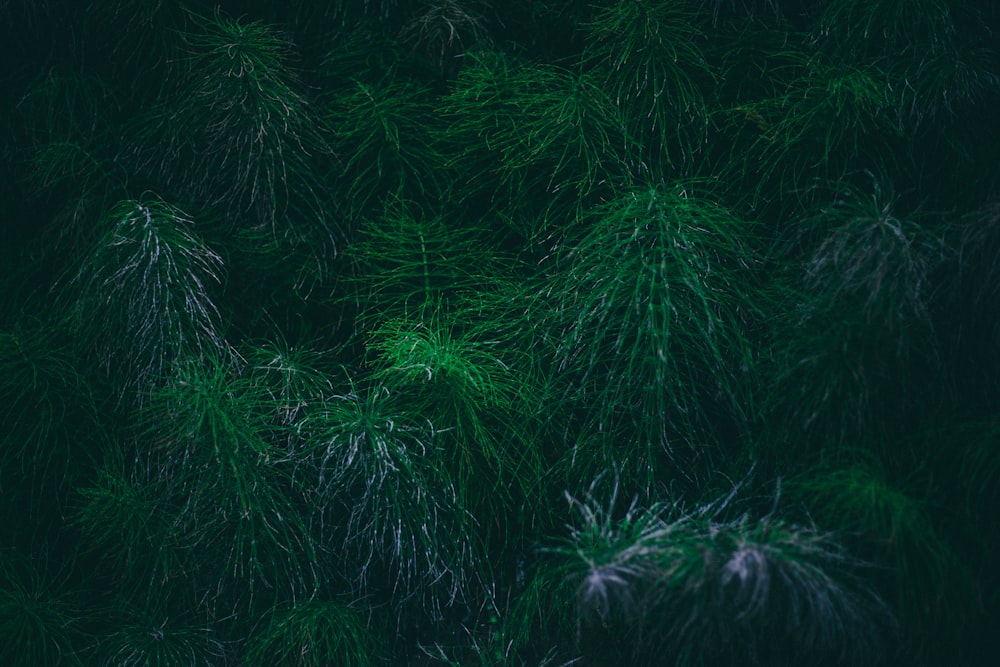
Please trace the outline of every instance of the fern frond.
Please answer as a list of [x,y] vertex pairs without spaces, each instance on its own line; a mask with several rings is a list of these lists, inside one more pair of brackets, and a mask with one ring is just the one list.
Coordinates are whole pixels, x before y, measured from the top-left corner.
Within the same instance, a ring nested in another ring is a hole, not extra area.
[[121,394],[132,392],[140,394],[170,375],[175,366],[183,359],[228,354],[217,307],[210,292],[212,284],[221,281],[222,258],[203,243],[193,229],[194,225],[185,213],[162,200],[149,198],[120,201],[100,221],[102,233],[97,246],[85,257],[72,282],[76,295],[72,315],[86,345],[95,349],[100,362],[112,375]]

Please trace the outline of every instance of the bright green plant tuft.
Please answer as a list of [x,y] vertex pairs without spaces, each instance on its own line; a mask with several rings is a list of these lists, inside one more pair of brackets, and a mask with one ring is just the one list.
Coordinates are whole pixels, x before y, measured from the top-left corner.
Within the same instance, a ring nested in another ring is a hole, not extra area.
[[308,525],[315,511],[304,501],[308,490],[296,473],[300,461],[274,438],[274,422],[280,417],[281,404],[261,399],[262,394],[232,365],[218,358],[187,362],[170,382],[153,394],[143,412],[143,426],[137,445],[141,458],[150,457],[150,469],[158,472],[150,481],[155,499],[167,512],[175,555],[203,583],[210,603],[251,604],[257,594],[267,591],[293,597],[312,593],[318,584],[323,551]]
[[375,379],[399,397],[412,411],[424,415],[437,429],[444,457],[456,478],[462,500],[482,522],[504,527],[512,523],[508,514],[511,503],[538,483],[538,472],[545,466],[534,446],[529,416],[540,397],[530,360],[520,355],[505,353],[498,340],[485,337],[493,333],[488,325],[463,315],[428,309],[419,317],[407,317],[385,321],[373,331],[367,344]]

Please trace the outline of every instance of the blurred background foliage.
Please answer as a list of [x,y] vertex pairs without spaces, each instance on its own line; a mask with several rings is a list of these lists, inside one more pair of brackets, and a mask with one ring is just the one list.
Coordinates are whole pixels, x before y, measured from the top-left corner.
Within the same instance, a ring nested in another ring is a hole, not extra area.
[[7,665],[993,665],[1000,610],[996,508],[1000,494],[1000,3],[974,0],[249,0],[0,0],[0,500],[0,656]]

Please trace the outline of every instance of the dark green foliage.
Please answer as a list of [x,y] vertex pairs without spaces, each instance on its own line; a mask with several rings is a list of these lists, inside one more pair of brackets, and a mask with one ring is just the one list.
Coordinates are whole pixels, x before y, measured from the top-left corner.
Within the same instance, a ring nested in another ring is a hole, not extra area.
[[418,3],[414,14],[401,29],[399,37],[415,51],[423,52],[427,58],[439,68],[445,71],[454,71],[454,59],[461,56],[466,49],[488,41],[486,12],[489,11],[487,4],[478,0],[427,0]]
[[[943,0],[879,0],[872,2],[857,0],[843,0],[829,4],[820,16],[813,33],[813,42],[825,51],[838,53],[850,61],[876,64],[884,73],[883,87],[900,123],[913,126],[924,124],[924,133],[936,133],[979,99],[995,95],[1000,89],[1000,74],[994,40],[989,24],[984,22],[980,3]],[[939,127],[925,127],[936,121]]]
[[[315,511],[306,504],[304,482],[295,474],[299,462],[273,436],[266,420],[281,407],[259,394],[254,384],[238,375],[238,369],[222,361],[210,358],[201,362],[186,362],[172,380],[154,394],[144,410],[143,427],[136,446],[140,464],[149,466],[145,475],[159,505],[168,512],[171,547],[181,552],[182,565],[212,587],[205,593],[222,602],[252,600],[259,587],[292,596],[311,593],[318,586],[321,547],[316,536],[309,532],[309,516]],[[239,590],[225,584],[233,580],[240,582]]]
[[274,609],[264,625],[251,637],[245,660],[246,665],[296,665],[304,667],[337,664],[347,667],[368,667],[381,661],[380,637],[372,626],[371,614],[334,601],[313,600],[299,603],[291,607]]
[[433,143],[431,131],[435,123],[429,92],[417,84],[400,80],[400,76],[391,70],[383,79],[373,83],[360,80],[351,81],[328,102],[327,120],[334,133],[334,144],[342,158],[344,175],[351,185],[345,195],[353,218],[378,212],[380,202],[386,198],[418,196],[425,200],[434,200],[445,186],[441,166],[444,160]]
[[952,354],[952,378],[964,400],[976,404],[992,394],[996,388],[1000,361],[1000,324],[991,314],[1000,304],[1000,291],[998,287],[1000,247],[1000,205],[992,202],[962,217],[951,231],[951,243],[955,250],[949,265],[949,277],[944,294],[945,306],[953,323],[946,333]]
[[584,432],[603,432],[608,448],[585,474],[596,474],[616,461],[636,476],[643,469],[658,477],[657,460],[666,455],[689,476],[697,460],[709,452],[693,453],[713,439],[711,422],[729,421],[739,428],[745,399],[741,386],[751,358],[745,331],[752,308],[755,257],[747,242],[750,227],[723,207],[697,193],[697,185],[676,185],[626,191],[585,217],[589,232],[554,265],[533,299],[531,319],[553,362],[553,371],[563,377],[568,399],[582,415]]
[[587,26],[589,41],[585,55],[594,62],[608,92],[625,113],[626,123],[635,144],[636,155],[630,155],[634,169],[642,165],[658,174],[672,166],[684,174],[683,165],[692,161],[705,142],[708,130],[708,109],[705,92],[711,88],[712,75],[701,49],[704,36],[696,23],[697,11],[696,2],[634,2],[625,0],[603,7]]
[[356,267],[356,275],[352,281],[359,289],[353,296],[359,310],[359,322],[366,324],[410,313],[417,314],[443,304],[458,306],[466,302],[474,302],[498,288],[501,265],[498,256],[483,239],[485,230],[466,224],[455,224],[408,201],[391,200],[380,215],[365,221],[348,253]]
[[0,294],[0,661],[5,665],[625,665],[926,667],[989,664],[1000,612],[995,506],[1000,502],[1000,288],[1000,52],[1000,4],[967,0],[384,0],[0,2]]
[[13,666],[56,665],[73,665],[84,664],[80,654],[84,647],[85,637],[77,592],[68,587],[65,570],[56,574],[46,571],[47,567],[56,565],[50,559],[40,555],[30,560],[5,550],[0,555],[0,635],[5,639],[0,648],[0,655],[5,663]]
[[781,446],[830,443],[850,445],[877,437],[883,425],[891,428],[904,418],[913,401],[928,394],[922,382],[940,380],[937,371],[938,342],[931,311],[936,289],[932,282],[948,251],[932,220],[918,212],[906,217],[896,212],[900,205],[874,181],[871,192],[842,183],[834,201],[800,223],[788,247],[783,250],[786,257],[801,257],[797,291],[776,296],[794,309],[778,314],[774,321],[781,328],[776,336],[777,386],[782,389],[765,402]]
[[[890,154],[891,142],[898,133],[882,71],[875,65],[858,65],[836,60],[825,60],[811,52],[790,50],[770,55],[761,66],[766,67],[771,88],[762,94],[752,93],[726,112],[722,120],[750,135],[747,145],[736,143],[729,167],[739,169],[736,175],[752,184],[753,197],[797,194],[810,186],[813,179],[836,179],[853,169],[880,168]],[[738,70],[743,66],[737,63],[732,76],[747,76]],[[739,59],[745,57],[741,51],[735,51],[729,57]],[[749,77],[759,77],[765,72],[751,71]]]
[[621,513],[613,493],[608,507],[569,498],[580,517],[562,545],[544,549],[547,554],[538,574],[549,597],[542,614],[557,614],[541,625],[569,637],[576,625],[576,643],[586,656],[629,656],[630,664],[667,664],[690,665],[761,664],[872,664],[882,650],[892,625],[891,615],[881,602],[850,575],[856,565],[830,536],[810,527],[795,526],[770,514],[760,517],[734,511],[733,493],[687,511],[676,503],[644,509],[634,503]]
[[809,505],[817,508],[815,518],[826,525],[835,526],[861,543],[866,556],[896,575],[893,585],[887,587],[896,598],[898,612],[906,630],[914,634],[908,640],[932,660],[937,649],[929,637],[954,636],[966,619],[959,609],[971,597],[970,572],[939,533],[926,502],[888,484],[885,473],[877,463],[869,462],[831,470],[814,471],[793,482],[792,492],[805,496]]
[[93,450],[95,437],[91,432],[96,423],[94,400],[76,365],[68,343],[50,323],[25,316],[6,330],[0,330],[0,445],[0,487],[5,500],[18,510],[10,516],[0,542],[5,548],[22,539],[28,542],[44,538],[50,529],[61,524],[72,489],[98,457]]
[[532,214],[561,219],[601,192],[608,179],[628,173],[626,157],[629,146],[620,109],[595,74],[548,64],[528,64],[502,52],[484,51],[467,54],[468,63],[459,73],[452,92],[444,98],[443,110],[452,121],[443,139],[453,157],[452,164],[458,171],[457,197],[504,211],[519,212],[524,206]]
[[153,108],[139,125],[131,144],[139,171],[149,177],[157,190],[162,184],[183,201],[216,211],[227,218],[227,228],[261,230],[270,233],[278,245],[305,253],[324,266],[337,247],[336,218],[322,194],[318,176],[331,156],[328,134],[289,61],[290,43],[278,30],[261,22],[231,19],[219,15],[197,21],[197,27],[184,34],[185,56],[175,76],[175,87],[164,104]]
[[122,392],[137,391],[141,393],[171,374],[175,366],[186,359],[227,354],[228,348],[221,330],[218,311],[209,291],[221,279],[222,259],[195,235],[193,222],[182,212],[159,199],[120,201],[98,222],[101,234],[97,245],[84,260],[72,283],[78,296],[72,312],[74,322],[101,364],[111,372]]
[[130,667],[144,665],[180,665],[205,666],[225,664],[226,648],[223,643],[213,637],[210,629],[177,622],[162,612],[158,614],[139,614],[127,616],[114,631],[99,639],[100,664]]
[[338,556],[353,566],[341,572],[347,584],[358,593],[394,591],[402,603],[414,598],[429,608],[452,604],[466,593],[476,558],[471,517],[460,503],[457,485],[444,464],[446,453],[433,423],[418,414],[412,413],[385,387],[376,385],[332,396],[301,428],[308,446],[316,476],[310,483],[316,487]]
[[[65,344],[44,322],[26,317],[24,322],[16,322],[11,330],[0,332],[0,375],[3,379],[0,392],[3,408],[0,414],[13,435],[27,442],[48,442],[53,433],[71,407],[67,404],[74,391],[80,389],[81,380]],[[35,461],[34,457],[25,457],[24,462]]]

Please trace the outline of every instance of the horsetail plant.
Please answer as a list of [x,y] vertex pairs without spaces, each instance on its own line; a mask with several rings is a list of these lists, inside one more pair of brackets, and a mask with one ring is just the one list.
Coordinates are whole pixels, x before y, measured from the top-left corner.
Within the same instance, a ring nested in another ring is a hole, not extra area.
[[153,664],[183,664],[195,667],[204,667],[226,663],[227,655],[226,646],[214,636],[210,629],[171,618],[161,612],[137,612],[127,615],[115,631],[100,639],[98,653],[103,664],[131,667]]
[[314,483],[322,502],[323,532],[329,531],[331,543],[340,545],[335,556],[355,566],[343,572],[344,584],[358,595],[391,595],[394,605],[417,603],[434,610],[450,605],[465,595],[474,575],[477,545],[473,538],[471,517],[461,504],[456,485],[444,463],[444,454],[434,425],[419,414],[412,413],[385,387],[376,384],[333,395],[300,428],[317,474]]
[[[0,660],[3,664],[490,665],[856,666],[989,664],[1000,607],[997,432],[1000,115],[999,4],[969,0],[366,0],[362,2],[93,0],[83,3],[0,1],[0,243],[0,501]],[[735,482],[751,467],[784,493]]]
[[382,651],[380,644],[386,640],[373,625],[373,620],[368,612],[334,600],[306,600],[293,605],[274,608],[266,619],[250,638],[244,659],[246,665],[257,666],[285,664],[303,667],[319,667],[323,665],[336,664],[346,667],[370,667],[379,663]]
[[644,469],[656,477],[665,457],[687,467],[700,457],[693,446],[711,435],[710,420],[728,420],[738,428],[743,417],[742,376],[751,360],[745,331],[752,306],[755,257],[749,244],[750,228],[728,210],[692,189],[680,185],[627,189],[587,215],[588,229],[579,242],[555,262],[554,268],[535,293],[531,316],[571,399],[584,417],[584,429],[601,433],[608,444],[635,441],[638,449],[610,452],[588,471],[595,475],[615,457],[635,474]]
[[616,508],[617,484],[606,505],[590,497],[583,501],[569,498],[579,513],[578,521],[562,544],[545,548],[546,560],[538,572],[553,597],[549,604],[567,604],[566,596],[576,589],[576,644],[591,661],[629,655],[633,664],[661,664],[665,655],[673,664],[800,664],[805,661],[827,664],[871,665],[878,659],[895,623],[885,603],[846,572],[857,566],[830,535],[811,527],[788,523],[769,513],[762,516],[736,511],[736,490],[689,510],[674,501],[642,509],[634,502],[624,511]]
[[712,73],[699,45],[704,38],[696,23],[697,9],[692,2],[634,2],[624,1],[603,6],[587,26],[588,42],[584,52],[607,89],[624,112],[630,137],[639,151],[632,169],[650,168],[656,176],[671,174],[689,176],[684,167],[691,163],[705,142],[708,125],[706,90],[711,89]]
[[321,195],[322,189],[317,174],[331,157],[326,130],[290,63],[290,44],[275,28],[261,22],[229,19],[220,15],[196,20],[196,27],[183,35],[188,55],[168,104],[157,110],[136,127],[132,141],[137,168],[182,200],[219,213],[234,229],[267,231],[279,247],[312,258],[324,267],[337,248],[336,223]]
[[222,330],[219,313],[210,290],[222,278],[222,258],[203,243],[195,231],[193,222],[185,213],[168,203],[151,196],[138,200],[123,200],[111,208],[100,221],[101,236],[96,246],[84,260],[71,281],[77,295],[71,313],[86,346],[94,350],[99,361],[111,374],[122,395],[133,393],[140,399],[149,386],[164,380],[186,357],[226,356],[230,352]]

